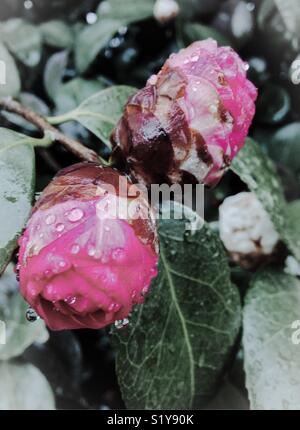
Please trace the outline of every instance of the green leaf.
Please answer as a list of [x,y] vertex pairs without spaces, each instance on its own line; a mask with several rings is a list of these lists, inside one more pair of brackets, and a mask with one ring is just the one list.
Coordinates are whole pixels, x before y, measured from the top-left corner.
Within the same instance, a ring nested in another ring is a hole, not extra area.
[[56,96],[59,92],[61,87],[64,73],[68,63],[68,58],[69,54],[67,50],[53,54],[49,59],[45,67],[44,74],[44,86],[48,95],[50,99],[54,100]]
[[257,117],[258,121],[263,123],[272,125],[275,124],[282,123],[289,113],[291,106],[291,102],[289,94],[285,89],[277,85],[272,84],[268,84],[260,91],[259,96],[257,103]]
[[293,277],[275,270],[264,270],[256,276],[246,297],[246,303],[244,311],[244,328],[243,341],[245,360],[246,382],[252,409],[276,410],[289,409],[300,409],[300,350],[299,345],[293,343],[293,336],[297,335],[296,330],[299,326],[292,328],[293,321],[299,320],[300,294],[300,281]]
[[266,140],[268,151],[270,155],[275,161],[279,163],[287,166],[291,169],[296,172],[300,172],[300,144],[299,146],[300,138],[300,122],[295,122],[282,127],[279,129],[268,138]]
[[18,286],[12,264],[8,266],[8,267],[0,280],[0,321],[5,323],[6,340],[4,345],[0,343],[0,360],[7,360],[19,356],[34,342],[43,343],[47,341],[49,337],[48,332],[43,321],[39,320],[34,323],[31,323],[26,320],[26,312],[28,306],[20,294]]
[[27,66],[32,67],[36,66],[40,62],[41,56],[41,36],[39,28],[19,18],[15,18],[0,24],[0,40],[5,43],[10,51],[22,62]]
[[213,28],[208,26],[197,23],[189,23],[183,26],[182,35],[184,41],[185,47],[195,41],[202,40],[209,38],[213,38],[217,41],[219,45],[224,46],[228,46],[232,45],[231,41],[219,32]]
[[139,0],[138,2],[134,0],[128,0],[120,2],[119,0],[108,0],[101,3],[97,11],[99,19],[95,24],[85,26],[79,33],[75,45],[75,61],[77,70],[82,73],[86,71],[101,50],[118,30],[121,26],[126,26],[133,22],[142,20],[153,15],[154,0]]
[[193,233],[185,232],[185,220],[162,220],[160,227],[160,256],[159,275],[153,283],[149,294],[144,304],[135,308],[130,318],[130,324],[127,330],[114,330],[113,335],[117,355],[116,359],[119,381],[126,406],[131,409],[184,409],[198,406],[203,398],[212,395],[230,354],[240,327],[240,298],[236,287],[231,283],[228,262],[222,246],[216,234],[206,225],[201,229]]
[[0,97],[11,96],[13,97],[17,96],[20,91],[21,87],[21,83],[19,73],[13,58],[7,49],[4,44],[0,43]]
[[281,238],[293,253],[297,259],[300,259],[300,249],[298,246],[298,240],[289,231],[286,213],[286,203],[280,181],[276,172],[276,168],[271,160],[254,140],[248,138],[245,145],[232,162],[231,168],[257,197],[260,201],[267,212]]
[[73,29],[68,25],[64,22],[59,20],[51,20],[40,25],[40,30],[42,34],[43,39],[46,44],[57,48],[66,49],[73,47],[74,36]]
[[0,227],[0,273],[4,270],[16,246],[17,239],[25,224],[30,213],[34,190],[35,171],[34,154],[32,147],[28,145],[34,139],[4,128],[0,128]]
[[101,50],[108,42],[111,38],[118,30],[122,26],[122,22],[117,20],[108,20],[99,21],[92,25],[85,26],[79,33],[76,38],[75,47],[75,62],[77,70],[81,73],[85,72]]
[[291,241],[293,241],[294,247],[294,249],[298,251],[296,252],[294,251],[295,256],[299,259],[300,253],[300,222],[299,224],[300,216],[300,200],[297,200],[290,203],[287,206],[286,214],[287,212],[287,230]]
[[55,404],[54,395],[48,382],[44,375],[34,366],[30,364],[22,364],[3,362],[0,365],[0,410],[51,410],[55,409]]
[[97,93],[87,99],[74,110],[60,116],[49,119],[52,124],[55,124],[68,121],[76,120],[93,133],[110,147],[110,136],[122,114],[125,105],[129,96],[133,94],[135,90],[133,87],[125,86],[113,86]]
[[274,48],[278,51],[278,49],[285,49],[284,55],[289,57],[294,54],[299,52],[300,44],[299,38],[300,16],[299,0],[264,0],[261,4],[257,16],[258,26],[271,49],[273,48],[272,53],[275,53]]
[[70,81],[66,83],[61,85],[58,91],[55,96],[55,102],[57,110],[61,113],[62,112],[73,110],[82,102],[89,97],[105,88],[107,85],[104,80],[98,79],[89,80],[81,78],[75,78]]
[[153,11],[155,0],[124,0],[121,2],[118,0],[108,0],[99,4],[97,12],[99,19],[102,20],[113,19],[121,21],[124,25],[128,25],[128,24],[136,21],[140,21],[149,17],[153,16]]

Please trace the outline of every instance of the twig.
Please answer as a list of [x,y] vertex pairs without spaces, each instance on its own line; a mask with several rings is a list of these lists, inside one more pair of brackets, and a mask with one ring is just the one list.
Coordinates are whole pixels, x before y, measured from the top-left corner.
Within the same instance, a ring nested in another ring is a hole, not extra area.
[[62,133],[56,128],[49,124],[46,119],[41,116],[30,109],[22,105],[18,102],[9,97],[5,97],[7,98],[0,99],[0,108],[13,113],[17,114],[21,116],[26,120],[34,125],[43,132],[47,131],[51,133],[53,137],[53,141],[59,142],[66,148],[76,156],[82,160],[96,162],[100,162],[100,158],[95,151],[85,147],[84,145],[79,142],[68,137]]

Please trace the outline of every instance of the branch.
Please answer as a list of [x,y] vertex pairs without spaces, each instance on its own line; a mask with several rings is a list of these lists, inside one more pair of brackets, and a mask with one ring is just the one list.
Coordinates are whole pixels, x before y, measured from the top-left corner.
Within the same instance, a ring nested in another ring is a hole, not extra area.
[[66,136],[57,129],[48,123],[45,118],[26,107],[22,105],[18,102],[9,97],[5,97],[7,98],[0,99],[0,108],[5,110],[19,115],[45,133],[47,131],[51,132],[54,141],[60,142],[62,145],[79,158],[84,161],[96,162],[100,162],[100,158],[96,152],[86,147],[81,143]]

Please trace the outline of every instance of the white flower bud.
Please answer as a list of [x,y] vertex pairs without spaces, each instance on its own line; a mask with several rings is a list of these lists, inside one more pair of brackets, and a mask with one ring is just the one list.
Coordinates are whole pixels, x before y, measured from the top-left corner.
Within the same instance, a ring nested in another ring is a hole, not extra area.
[[220,236],[226,249],[233,255],[235,260],[239,260],[239,257],[251,256],[255,257],[271,255],[273,252],[279,240],[279,236],[275,229],[273,224],[264,208],[254,194],[250,192],[241,192],[242,193],[226,198],[219,209],[219,222]]
[[157,0],[154,6],[154,8],[153,13],[155,18],[159,23],[164,24],[174,19],[178,14],[180,9],[178,3],[174,0]]
[[288,256],[285,261],[285,265],[284,272],[287,274],[300,277],[300,263],[292,256]]

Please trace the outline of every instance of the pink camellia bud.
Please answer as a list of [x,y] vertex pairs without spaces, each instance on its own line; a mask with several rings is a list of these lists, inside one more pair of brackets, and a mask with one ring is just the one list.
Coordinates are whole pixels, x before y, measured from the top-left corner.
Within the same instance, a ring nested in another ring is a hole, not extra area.
[[91,163],[80,163],[61,171],[46,188],[35,206],[25,231],[20,241],[19,264],[19,273],[21,292],[28,303],[52,330],[87,328],[98,329],[114,322],[118,325],[127,318],[134,304],[141,303],[149,288],[151,280],[157,275],[158,245],[154,217],[146,199],[138,188],[114,169]]
[[113,133],[112,140],[116,155],[120,154],[125,159],[138,181],[147,185],[154,183],[178,183],[195,181],[209,185],[213,185],[217,183],[232,160],[244,144],[255,111],[256,89],[246,76],[247,64],[243,62],[235,51],[229,47],[218,47],[216,41],[210,39],[196,43],[176,54],[172,54],[158,74],[150,77],[146,86],[130,98],[125,108],[123,116]]

